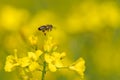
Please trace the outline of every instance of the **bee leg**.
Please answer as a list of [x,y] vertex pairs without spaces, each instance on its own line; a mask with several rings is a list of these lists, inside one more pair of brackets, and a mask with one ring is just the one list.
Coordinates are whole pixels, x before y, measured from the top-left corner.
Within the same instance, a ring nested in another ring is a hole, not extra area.
[[42,30],[43,34],[45,31],[46,30]]
[[45,37],[46,35],[46,33],[44,32]]
[[50,28],[50,31],[52,31],[52,28]]

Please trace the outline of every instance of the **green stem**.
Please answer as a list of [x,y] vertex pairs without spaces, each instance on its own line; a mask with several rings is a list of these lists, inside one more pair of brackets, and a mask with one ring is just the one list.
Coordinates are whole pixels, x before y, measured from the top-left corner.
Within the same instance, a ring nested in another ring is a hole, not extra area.
[[44,80],[45,79],[46,69],[46,62],[44,60],[43,64],[43,68],[42,75],[42,79],[40,80]]

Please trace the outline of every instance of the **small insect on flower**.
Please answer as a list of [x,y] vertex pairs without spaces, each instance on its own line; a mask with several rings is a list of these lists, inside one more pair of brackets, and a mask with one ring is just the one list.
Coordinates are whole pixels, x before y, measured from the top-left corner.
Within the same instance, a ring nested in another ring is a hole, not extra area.
[[43,25],[38,28],[38,30],[43,32],[44,34],[45,36],[47,31],[52,31],[53,27],[51,24],[47,24],[49,25]]

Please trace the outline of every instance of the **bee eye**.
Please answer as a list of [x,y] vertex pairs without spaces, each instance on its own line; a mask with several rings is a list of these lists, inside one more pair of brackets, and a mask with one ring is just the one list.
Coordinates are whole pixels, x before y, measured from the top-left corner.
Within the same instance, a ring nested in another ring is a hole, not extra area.
[[41,30],[39,26],[38,30]]

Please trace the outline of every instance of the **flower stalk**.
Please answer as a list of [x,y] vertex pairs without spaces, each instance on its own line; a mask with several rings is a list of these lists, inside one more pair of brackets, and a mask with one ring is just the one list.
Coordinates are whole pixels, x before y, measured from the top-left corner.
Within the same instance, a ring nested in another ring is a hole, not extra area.
[[44,61],[43,63],[43,67],[42,76],[41,80],[45,80],[46,68],[46,62]]

